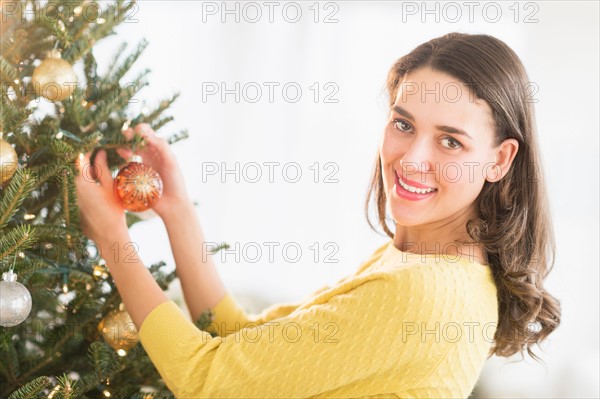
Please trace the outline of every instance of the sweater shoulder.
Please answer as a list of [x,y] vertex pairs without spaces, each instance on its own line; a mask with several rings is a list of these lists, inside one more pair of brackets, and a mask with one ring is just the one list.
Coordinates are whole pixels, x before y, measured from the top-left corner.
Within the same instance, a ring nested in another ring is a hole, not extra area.
[[364,271],[313,298],[312,303],[322,303],[337,295],[349,296],[358,295],[368,299],[369,306],[375,306],[379,309],[412,317],[415,312],[421,315],[430,315],[430,319],[445,320],[459,319],[464,320],[475,320],[483,322],[498,322],[498,312],[497,290],[491,271],[482,269],[480,265],[472,264],[440,262],[407,262],[403,264],[388,264],[387,259],[379,257],[378,269]]

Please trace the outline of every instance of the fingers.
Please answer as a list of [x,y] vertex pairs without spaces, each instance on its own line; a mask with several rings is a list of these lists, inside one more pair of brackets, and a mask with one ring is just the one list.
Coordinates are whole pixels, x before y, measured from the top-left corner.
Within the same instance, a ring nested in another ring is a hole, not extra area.
[[91,172],[91,170],[88,166],[90,165],[91,151],[85,154],[81,153],[78,156],[75,161],[75,166],[78,173],[75,177],[75,180],[80,182],[89,181],[93,181],[94,178]]
[[145,138],[152,137],[156,136],[154,131],[148,123],[142,123],[135,126],[135,132],[139,134]]
[[[97,154],[93,164],[91,160],[92,151],[84,154],[80,154],[75,161],[75,166],[78,173],[75,177],[75,181],[81,188],[92,189],[100,184],[105,187],[112,186],[112,178],[107,161],[107,155],[105,150],[100,150]],[[87,184],[84,187],[83,184]]]
[[152,136],[155,136],[155,132],[148,123],[142,123],[137,125],[136,125],[134,129],[130,128],[122,131],[123,134],[129,142],[132,140],[135,133],[145,138]]
[[74,162],[74,166],[75,172],[74,181],[76,185],[77,188],[81,183],[83,179],[82,165],[84,161],[85,154],[81,153],[75,158]]
[[123,135],[125,136],[128,141],[132,140],[134,133],[132,128],[128,128],[128,129],[122,131]]
[[116,148],[116,151],[119,156],[125,160],[128,160],[133,154],[133,152],[128,148]]
[[[150,124],[146,123],[137,124],[134,128],[129,128],[122,131],[123,135],[125,136],[128,141],[132,141],[135,134],[145,139],[146,143],[152,146],[163,146],[167,143],[165,140],[158,137],[152,128]],[[120,148],[115,150],[122,158],[126,160],[134,154],[129,148]]]
[[96,177],[100,182],[101,185],[105,187],[110,186],[112,187],[112,177],[108,166],[107,159],[107,154],[105,150],[100,150],[97,155],[95,159],[95,169]]

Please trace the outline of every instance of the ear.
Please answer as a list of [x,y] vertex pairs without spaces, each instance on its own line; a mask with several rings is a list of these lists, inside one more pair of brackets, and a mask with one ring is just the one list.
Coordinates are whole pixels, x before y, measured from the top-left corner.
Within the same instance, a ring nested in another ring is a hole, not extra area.
[[517,153],[519,146],[517,139],[505,139],[495,150],[495,157],[496,159],[494,167],[486,169],[486,179],[490,182],[496,182],[502,179],[508,172]]

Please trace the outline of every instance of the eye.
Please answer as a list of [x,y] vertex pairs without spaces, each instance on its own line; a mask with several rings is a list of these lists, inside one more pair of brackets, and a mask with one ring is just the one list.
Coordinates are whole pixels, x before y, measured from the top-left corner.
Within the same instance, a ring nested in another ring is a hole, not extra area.
[[403,132],[407,132],[411,130],[413,128],[412,127],[409,123],[404,120],[400,119],[396,119],[392,122],[394,122],[394,126],[399,130]]
[[443,146],[449,149],[456,149],[462,147],[462,144],[453,138],[451,137],[445,137],[441,140]]

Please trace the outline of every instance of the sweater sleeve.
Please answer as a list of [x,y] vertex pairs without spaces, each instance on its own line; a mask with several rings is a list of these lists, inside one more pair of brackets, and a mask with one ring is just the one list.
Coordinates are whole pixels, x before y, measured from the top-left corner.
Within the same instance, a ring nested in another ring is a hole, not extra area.
[[[225,337],[213,337],[208,333],[197,328],[184,315],[174,302],[167,301],[154,308],[144,321],[139,332],[141,342],[168,387],[177,398],[224,397],[264,398],[269,397],[308,397],[334,390],[347,384],[372,377],[393,367],[401,367],[410,359],[416,357],[414,351],[396,348],[391,352],[388,332],[398,329],[393,321],[403,317],[401,309],[411,309],[404,300],[392,300],[388,295],[381,301],[382,293],[395,296],[406,288],[373,274],[367,278],[362,278],[334,289],[332,293],[309,305],[299,307],[289,315],[271,322],[246,328]],[[377,312],[369,306],[377,302]],[[409,339],[406,348],[412,347]]]
[[[302,301],[280,303],[271,305],[258,314],[248,314],[231,293],[227,292],[225,296],[211,309],[212,317],[212,321],[205,330],[209,332],[214,332],[220,336],[225,336],[229,334],[238,332],[240,329],[250,324],[262,324],[271,320],[286,316],[303,303]],[[317,291],[314,295],[330,287],[326,286]]]
[[[248,314],[231,293],[227,292],[225,296],[211,309],[212,317],[212,321],[205,331],[217,333],[220,337],[237,332],[246,325],[251,324],[262,324],[288,315],[300,306],[305,300],[274,304],[269,306],[259,313],[255,314]],[[381,256],[388,244],[386,243],[376,249],[368,259],[361,264],[354,274],[345,277],[339,280],[334,286],[340,284],[348,279],[356,276],[377,261]],[[327,290],[331,289],[331,286],[325,285],[306,297],[311,298]]]

